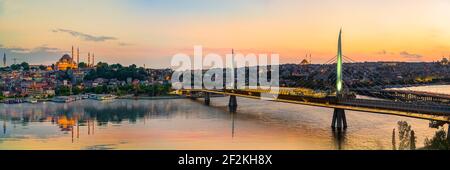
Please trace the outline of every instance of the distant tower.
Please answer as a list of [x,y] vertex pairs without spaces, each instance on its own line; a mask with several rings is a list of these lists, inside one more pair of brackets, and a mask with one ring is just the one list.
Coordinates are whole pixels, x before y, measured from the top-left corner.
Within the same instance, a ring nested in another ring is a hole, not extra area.
[[309,57],[310,61],[309,64],[312,64],[312,55],[310,53]]
[[95,64],[95,56],[93,52],[92,59],[92,65],[94,68]]
[[88,63],[87,64],[89,68],[91,64],[90,60],[91,62],[90,57],[90,51],[88,54]]
[[4,53],[3,60],[3,64],[5,68],[6,66],[6,53]]
[[79,64],[79,46],[77,49],[77,64]]
[[337,67],[336,87],[337,95],[341,95],[343,91],[343,87],[342,72],[342,59],[343,55],[342,50],[342,44],[341,42],[342,28],[339,33],[338,42],[337,63],[336,61]]

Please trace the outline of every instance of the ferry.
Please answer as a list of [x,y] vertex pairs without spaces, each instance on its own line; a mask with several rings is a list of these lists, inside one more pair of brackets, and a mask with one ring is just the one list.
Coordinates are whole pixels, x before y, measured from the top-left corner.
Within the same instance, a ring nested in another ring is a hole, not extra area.
[[107,95],[97,95],[95,99],[98,100],[112,100],[118,98],[116,97],[118,96],[109,94]]
[[76,100],[72,97],[64,96],[58,96],[60,97],[56,97],[52,99],[53,102],[62,103],[69,103],[74,101]]

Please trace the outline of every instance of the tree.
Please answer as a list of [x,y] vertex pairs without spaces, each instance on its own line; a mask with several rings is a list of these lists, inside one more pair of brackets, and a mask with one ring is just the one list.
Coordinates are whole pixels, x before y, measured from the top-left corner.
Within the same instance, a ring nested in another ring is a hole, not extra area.
[[69,96],[70,94],[70,87],[66,86],[61,86],[57,88],[55,93],[57,94],[55,95],[62,96]]
[[424,149],[433,150],[450,150],[450,143],[448,139],[447,138],[448,133],[446,133],[444,129],[440,129],[442,130],[437,131],[432,139],[430,139],[426,138],[424,144],[425,142],[425,146]]
[[74,95],[78,95],[78,94],[82,93],[82,89],[77,86],[74,86],[76,87],[72,88],[72,92]]
[[5,97],[4,98],[3,93],[0,92],[0,100],[3,100]]
[[416,139],[414,130],[411,130],[410,141],[410,148],[411,150],[415,150],[416,148]]
[[114,69],[120,69],[124,67],[120,64],[118,63],[116,64],[112,64],[110,67]]
[[107,86],[105,85],[101,85],[103,86],[99,86],[95,87],[95,93],[98,94],[102,94],[107,93]]
[[394,127],[392,134],[392,142],[393,150],[396,150],[396,142],[395,133],[395,129]]
[[405,121],[399,121],[398,124],[399,141],[399,145],[398,149],[401,150],[405,150],[409,148],[410,144],[410,138],[411,126]]
[[19,65],[25,70],[29,70],[30,68],[29,64],[27,62],[23,62]]
[[19,70],[20,68],[21,67],[17,64],[13,64],[10,66],[11,70]]
[[122,65],[118,64],[108,65],[107,63],[99,62],[95,70],[91,70],[85,77],[86,80],[93,80],[97,78],[114,79],[124,81],[129,77],[133,79],[144,80],[149,76],[147,72],[146,72],[144,68],[136,68],[136,65],[131,65],[128,67],[123,67]]
[[40,65],[39,68],[41,70],[46,70],[48,68],[46,66],[42,65]]
[[79,64],[78,62],[78,68],[86,68],[87,66],[88,65],[84,62],[80,62]]
[[[416,149],[416,140],[415,133],[412,129],[410,125],[405,121],[400,121],[396,124],[398,124],[398,133],[399,143],[398,150],[406,150],[410,149],[412,150]],[[392,141],[393,149],[396,150],[397,148],[396,146],[395,129],[393,129],[392,136]]]
[[25,70],[29,70],[30,68],[29,64],[27,62],[23,62],[20,64],[14,64],[10,66],[12,70],[17,70],[21,69]]

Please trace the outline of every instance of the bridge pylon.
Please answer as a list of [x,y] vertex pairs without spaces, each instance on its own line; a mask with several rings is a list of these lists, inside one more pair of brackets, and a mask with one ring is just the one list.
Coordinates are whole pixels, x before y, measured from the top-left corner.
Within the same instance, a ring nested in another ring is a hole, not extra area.
[[206,92],[204,93],[205,105],[209,106],[210,104],[210,93],[208,92]]
[[334,129],[340,130],[348,128],[347,127],[347,122],[345,112],[345,110],[343,109],[335,108],[334,111],[332,121],[331,127]]
[[450,144],[450,123],[448,123],[447,126],[448,126],[447,135],[447,140]]
[[235,113],[237,110],[237,105],[238,107],[237,103],[237,99],[235,95],[230,95],[229,102],[229,104],[228,104],[230,112]]
[[[341,39],[342,32],[342,28],[339,32],[338,43],[337,59],[336,66],[336,73],[337,71],[336,78],[336,93],[337,101],[341,100],[341,99],[345,98],[345,96],[343,92],[343,78],[342,80],[343,61],[342,56],[343,58],[342,49],[342,37]],[[334,129],[339,129],[337,130],[346,129],[347,127],[347,123],[346,119],[345,110],[343,109],[335,108],[334,110],[331,127]]]
[[[235,89],[233,91],[237,89],[236,74],[235,70],[234,57],[234,49],[232,49],[232,53],[231,58],[232,56],[231,69],[231,81],[232,79],[231,86],[232,86],[231,89]],[[234,95],[230,95],[229,102],[228,107],[229,105],[229,110],[231,113],[235,113],[237,110],[237,97]]]

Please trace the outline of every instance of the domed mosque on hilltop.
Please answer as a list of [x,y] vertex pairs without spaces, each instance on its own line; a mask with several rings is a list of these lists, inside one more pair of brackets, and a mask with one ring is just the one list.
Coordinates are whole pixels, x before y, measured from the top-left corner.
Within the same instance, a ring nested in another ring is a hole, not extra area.
[[68,69],[76,69],[78,68],[77,64],[70,55],[66,54],[64,54],[56,64],[57,70],[61,70],[64,71]]
[[[80,52],[79,48],[77,48],[76,61],[74,60],[75,58],[74,48],[72,45],[72,57],[68,54],[64,54],[56,63],[54,68],[53,69],[64,71],[68,69],[78,69],[78,63],[80,63]],[[88,56],[87,63],[87,67],[95,67],[94,63],[95,61],[95,57],[93,52],[92,55],[92,59],[89,51],[87,58]]]
[[306,58],[302,60],[299,65],[307,65],[311,64],[311,54],[309,54],[309,57],[310,61],[307,60],[308,56],[308,54],[304,57]]

